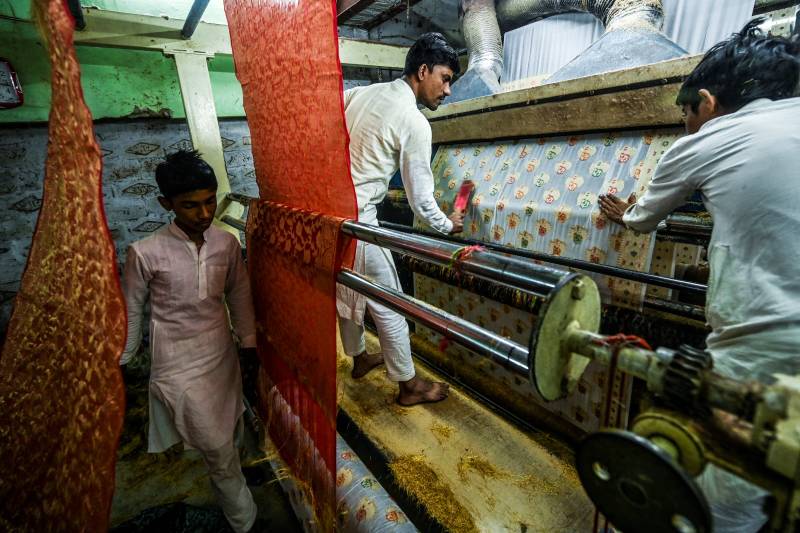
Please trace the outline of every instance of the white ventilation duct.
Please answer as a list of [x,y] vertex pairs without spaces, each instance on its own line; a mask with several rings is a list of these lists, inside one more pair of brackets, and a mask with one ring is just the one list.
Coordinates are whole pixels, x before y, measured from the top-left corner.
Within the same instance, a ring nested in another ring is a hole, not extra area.
[[527,24],[535,20],[566,12],[589,12],[605,24],[605,32],[596,42],[549,78],[548,82],[577,78],[610,70],[647,64],[684,55],[686,51],[661,33],[664,17],[661,0],[495,0],[462,0],[460,11],[463,31],[470,57],[469,66],[464,75],[454,86],[449,102],[478,97],[499,92],[500,88],[498,81],[503,65],[500,30],[507,31]]

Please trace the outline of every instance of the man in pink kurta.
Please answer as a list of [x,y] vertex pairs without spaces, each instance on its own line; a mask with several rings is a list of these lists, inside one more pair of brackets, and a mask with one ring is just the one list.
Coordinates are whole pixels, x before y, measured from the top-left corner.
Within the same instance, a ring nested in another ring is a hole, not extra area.
[[128,308],[128,340],[120,364],[126,364],[136,353],[141,342],[144,304],[149,295],[151,363],[149,395],[149,452],[159,453],[180,442],[201,452],[208,467],[213,488],[228,521],[237,533],[251,530],[256,517],[256,508],[242,472],[233,433],[244,410],[241,375],[236,347],[231,331],[232,326],[242,348],[255,347],[255,323],[249,282],[238,241],[230,234],[211,225],[216,208],[216,179],[212,170],[194,151],[171,154],[156,170],[156,177],[163,196],[159,198],[162,206],[176,214],[171,224],[129,247],[123,278],[123,288]]

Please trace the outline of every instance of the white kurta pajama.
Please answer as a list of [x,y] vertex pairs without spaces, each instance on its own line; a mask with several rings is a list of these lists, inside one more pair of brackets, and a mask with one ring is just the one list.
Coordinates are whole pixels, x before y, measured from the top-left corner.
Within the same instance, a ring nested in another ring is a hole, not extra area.
[[[650,231],[695,190],[699,190],[714,222],[709,248],[710,274],[706,306],[707,319],[712,331],[706,341],[717,371],[738,379],[756,379],[769,382],[775,373],[794,374],[800,373],[800,179],[800,97],[772,102],[767,99],[756,100],[736,112],[708,121],[697,133],[678,140],[662,157],[647,192],[623,216],[624,223],[637,231]],[[755,532],[767,519],[760,510],[762,491],[709,464],[699,480],[714,510],[715,531]]]
[[128,312],[128,340],[120,364],[125,364],[137,351],[142,338],[141,330],[144,304],[149,294],[151,313],[149,328],[151,349],[148,452],[159,453],[181,441],[202,453],[207,464],[214,491],[228,520],[236,532],[250,530],[256,518],[256,507],[241,470],[238,453],[233,441],[237,421],[244,410],[240,369],[236,348],[231,333],[231,323],[243,347],[255,347],[255,329],[250,287],[239,244],[232,235],[212,226],[204,232],[205,243],[199,248],[174,222],[150,236],[131,245],[128,250],[123,282]]
[[[433,196],[434,182],[430,166],[431,154],[431,128],[423,114],[419,111],[413,91],[405,81],[399,79],[392,82],[354,88],[345,92],[345,112],[350,141],[351,174],[354,183],[359,211],[358,221],[378,226],[377,207],[384,198],[391,178],[399,168],[410,206],[415,215],[437,231],[448,234],[452,229],[452,223],[438,206]],[[352,357],[358,355],[365,350],[363,320],[365,309],[369,310],[377,329],[389,379],[393,381],[407,381],[415,376],[410,347],[408,324],[401,315],[342,286],[338,286],[337,297],[340,331],[345,352]],[[390,251],[380,247],[359,241],[357,245],[354,270],[385,286],[402,291]]]

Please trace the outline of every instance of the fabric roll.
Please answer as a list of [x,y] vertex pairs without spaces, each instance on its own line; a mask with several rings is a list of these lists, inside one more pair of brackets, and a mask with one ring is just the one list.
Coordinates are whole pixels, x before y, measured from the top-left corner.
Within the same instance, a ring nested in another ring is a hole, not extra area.
[[397,532],[402,533],[413,533],[418,531],[399,507],[358,456],[347,444],[341,436],[337,434],[337,466],[336,485],[337,521],[338,531],[345,533],[358,533],[362,532],[379,533]]

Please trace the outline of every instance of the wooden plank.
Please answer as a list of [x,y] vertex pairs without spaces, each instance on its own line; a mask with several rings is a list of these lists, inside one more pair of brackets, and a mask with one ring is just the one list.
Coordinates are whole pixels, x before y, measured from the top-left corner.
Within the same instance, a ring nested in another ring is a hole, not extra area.
[[503,108],[431,122],[434,143],[456,143],[507,138],[532,137],[567,133],[611,130],[628,128],[673,127],[682,123],[680,110],[674,102],[680,83],[666,85],[542,103],[510,108]]
[[[232,55],[228,26],[219,24],[200,23],[191,39],[185,40],[179,35],[185,21],[180,20],[92,9],[84,9],[85,18],[87,23],[86,30],[75,33],[75,43],[84,46],[112,47],[170,52],[188,52],[212,56],[217,54]],[[408,47],[344,38],[339,38],[339,47],[341,64],[349,66],[403,70]]]
[[346,24],[349,19],[361,12],[375,3],[376,0],[337,0],[337,20],[338,24]]
[[702,57],[698,55],[685,57],[644,66],[524,89],[444,105],[434,112],[424,111],[432,125],[434,143],[459,142],[543,135],[640,127],[676,126],[681,124],[680,111],[674,103],[680,84]]
[[[571,449],[549,435],[522,431],[481,404],[452,386],[449,398],[443,402],[405,409],[394,402],[398,386],[388,381],[384,371],[375,371],[356,381],[350,377],[351,360],[341,355],[338,367],[339,405],[388,461],[397,483],[432,516],[450,531],[590,531],[594,509],[581,486],[574,468]],[[441,495],[434,486],[406,482],[397,475],[398,467],[406,466],[418,479],[435,478],[453,494]],[[428,368],[417,362],[417,375],[428,379],[443,380]],[[444,496],[454,513],[443,515],[440,505]],[[368,351],[378,351],[377,340],[368,334]]]

